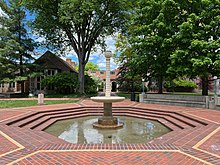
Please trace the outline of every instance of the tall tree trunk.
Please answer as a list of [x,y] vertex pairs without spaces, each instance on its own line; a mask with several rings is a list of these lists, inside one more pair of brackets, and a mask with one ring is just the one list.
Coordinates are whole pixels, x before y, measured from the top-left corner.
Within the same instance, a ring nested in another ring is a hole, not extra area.
[[[20,75],[22,78],[23,74],[23,55],[22,55],[23,51],[21,52],[20,50],[19,53],[19,58],[20,64],[19,62],[20,68]],[[22,24],[21,26],[22,22],[22,20],[19,16],[19,27],[18,25],[19,29],[17,30],[19,30],[18,35],[18,39],[21,46],[21,37],[22,33],[21,35]],[[21,93],[24,93],[24,81],[21,81]],[[20,9],[19,7],[19,11],[20,13]]]
[[201,78],[202,80],[202,95],[203,95],[207,96],[208,94],[208,76],[205,76]]
[[79,92],[80,94],[84,94],[85,93],[84,89],[84,85],[85,77],[84,72],[85,64],[81,61],[79,61],[79,71],[78,69],[79,73],[78,75],[79,85]]
[[[22,78],[23,74],[23,63],[22,56],[20,53],[20,75]],[[21,81],[21,93],[24,93],[24,81]]]
[[158,79],[158,93],[161,94],[163,93],[163,77],[161,75]]

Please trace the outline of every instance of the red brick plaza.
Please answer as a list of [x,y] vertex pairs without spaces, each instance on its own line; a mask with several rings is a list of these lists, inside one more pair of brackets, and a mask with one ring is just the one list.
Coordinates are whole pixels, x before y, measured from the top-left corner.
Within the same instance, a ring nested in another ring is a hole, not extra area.
[[0,109],[0,165],[9,164],[53,164],[57,165],[68,164],[103,164],[125,165],[132,164],[136,164],[140,165],[149,164],[157,165],[168,164],[174,165],[181,164],[191,165],[202,164],[220,164],[220,111],[198,108],[159,105],[151,104],[145,104],[133,102],[127,100],[121,103],[117,103],[113,104],[113,115],[122,115],[157,120],[171,128],[171,132],[144,144],[71,144],[46,133],[41,131],[52,123],[58,120],[94,115],[102,115],[102,104],[92,102],[91,100],[81,100],[80,102],[71,104],[49,105],[45,105],[22,108],[4,109]]

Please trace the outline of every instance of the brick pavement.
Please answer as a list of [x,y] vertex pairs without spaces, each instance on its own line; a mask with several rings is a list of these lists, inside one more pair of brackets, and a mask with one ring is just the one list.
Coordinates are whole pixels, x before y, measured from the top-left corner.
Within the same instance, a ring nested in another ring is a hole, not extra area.
[[157,120],[171,128],[171,132],[144,144],[71,144],[46,133],[41,130],[57,120],[69,118],[73,118],[82,116],[99,115],[102,113],[102,104],[92,102],[88,98],[77,103],[57,105],[46,105],[30,107],[9,109],[0,109],[0,164],[90,164],[170,164],[194,164],[220,164],[220,111],[197,108],[170,106],[150,104],[145,104],[133,102],[126,100],[120,103],[113,103],[113,114],[138,117],[143,118]]

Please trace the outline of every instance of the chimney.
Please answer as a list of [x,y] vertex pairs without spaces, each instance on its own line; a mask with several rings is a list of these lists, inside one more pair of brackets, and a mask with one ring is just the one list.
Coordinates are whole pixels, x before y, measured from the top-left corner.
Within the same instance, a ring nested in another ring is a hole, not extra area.
[[67,58],[66,61],[69,65],[72,65],[72,62],[70,58]]

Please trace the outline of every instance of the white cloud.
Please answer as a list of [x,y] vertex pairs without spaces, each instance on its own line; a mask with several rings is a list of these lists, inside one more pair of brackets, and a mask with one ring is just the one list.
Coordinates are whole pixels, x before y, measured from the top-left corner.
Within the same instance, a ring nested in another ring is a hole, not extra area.
[[0,7],[0,16],[2,17],[3,16],[7,16]]
[[35,41],[40,43],[45,41],[47,40],[43,37],[37,37],[39,38],[35,39]]
[[108,36],[105,41],[106,41],[107,48],[105,49],[108,50],[109,50],[113,52],[116,50],[115,43],[116,41],[110,36]]
[[[106,68],[106,60],[104,56],[100,57],[97,61],[96,60],[97,64],[101,70],[105,70]],[[110,70],[115,70],[113,69],[117,68],[117,66],[113,59],[114,58],[111,58],[110,63]]]
[[76,57],[77,55],[74,50],[69,50],[71,51],[65,51],[65,57],[67,58]]
[[105,70],[106,65],[105,62],[101,62],[103,63],[97,63],[97,64],[101,70]]
[[99,51],[91,53],[89,58],[90,62],[92,60],[94,60],[103,56],[101,52]]
[[[8,18],[7,14],[5,14],[1,8],[0,6],[0,17],[4,17]],[[0,28],[2,28],[2,25],[0,25]]]

